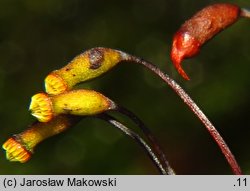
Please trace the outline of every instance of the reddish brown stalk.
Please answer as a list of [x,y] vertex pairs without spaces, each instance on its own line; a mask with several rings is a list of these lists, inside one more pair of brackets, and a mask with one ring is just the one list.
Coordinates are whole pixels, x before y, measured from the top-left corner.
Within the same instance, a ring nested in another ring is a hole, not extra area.
[[191,98],[181,87],[179,84],[178,84],[166,74],[161,71],[158,67],[153,64],[142,59],[134,56],[127,55],[128,61],[134,62],[142,65],[150,70],[158,76],[171,87],[184,102],[191,110],[200,120],[204,125],[215,141],[218,145],[229,164],[234,174],[238,175],[242,174],[240,167],[237,162],[233,154],[232,153],[224,140],[214,126],[206,116]]

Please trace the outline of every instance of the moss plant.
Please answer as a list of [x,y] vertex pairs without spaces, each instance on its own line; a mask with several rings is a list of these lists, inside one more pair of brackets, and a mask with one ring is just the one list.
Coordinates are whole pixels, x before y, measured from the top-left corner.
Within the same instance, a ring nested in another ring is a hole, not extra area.
[[[36,145],[47,138],[62,132],[79,122],[83,117],[92,117],[104,120],[120,130],[133,139],[144,149],[161,174],[175,174],[157,140],[153,134],[137,116],[132,112],[116,103],[109,98],[102,94],[93,90],[84,90],[86,89],[74,90],[77,84],[92,80],[108,72],[114,67],[120,63],[125,62],[141,65],[165,82],[188,107],[202,123],[208,131],[221,150],[230,166],[234,174],[242,174],[241,169],[232,153],[224,140],[214,126],[203,112],[181,86],[164,72],[155,65],[150,62],[138,57],[119,50],[102,47],[97,47],[88,50],[77,56],[69,63],[63,67],[48,74],[45,80],[45,89],[46,93],[39,93],[34,95],[31,100],[30,106],[31,114],[37,118],[39,122],[35,122],[26,130],[9,138],[2,146],[6,151],[6,156],[8,160],[13,161],[26,162],[30,159]],[[190,19],[185,22],[176,33],[173,40],[171,54],[171,59],[177,70],[185,79],[190,79],[180,65],[183,59],[195,56],[199,51],[202,45],[224,29],[230,26],[237,21],[241,17],[250,18],[248,10],[228,3],[210,5],[199,11]],[[147,142],[138,134],[116,119],[108,114],[109,111],[115,111],[128,117],[138,126],[147,139]]]

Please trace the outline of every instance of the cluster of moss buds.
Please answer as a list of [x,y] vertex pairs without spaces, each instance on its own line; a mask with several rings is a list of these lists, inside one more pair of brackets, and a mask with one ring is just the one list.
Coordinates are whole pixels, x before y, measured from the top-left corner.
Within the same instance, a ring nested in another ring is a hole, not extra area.
[[95,91],[82,89],[78,90],[71,90],[75,85],[84,81],[92,79],[99,76],[107,71],[121,61],[127,59],[127,55],[119,51],[111,49],[98,47],[88,50],[76,57],[66,66],[49,74],[45,79],[45,89],[47,93],[39,93],[32,96],[29,108],[33,116],[36,117],[39,122],[32,124],[30,129],[18,134],[19,139],[12,137],[3,144],[3,147],[6,151],[6,158],[11,161],[25,162],[29,160],[34,148],[39,142],[64,130],[75,123],[71,116],[86,116],[99,114],[109,110],[112,110],[116,108],[116,104],[111,100],[102,94]]

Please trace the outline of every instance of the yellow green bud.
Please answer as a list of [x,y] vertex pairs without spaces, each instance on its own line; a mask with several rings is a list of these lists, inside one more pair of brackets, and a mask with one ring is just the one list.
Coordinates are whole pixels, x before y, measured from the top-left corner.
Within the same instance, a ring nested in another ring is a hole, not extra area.
[[27,129],[21,133],[17,134],[10,138],[4,143],[2,147],[6,150],[6,157],[9,161],[16,162],[26,163],[31,157],[33,153],[35,146],[39,143],[45,139],[55,135],[64,131],[68,128],[74,125],[79,121],[80,121],[80,117],[65,115],[59,115],[49,122],[45,123],[36,122],[34,123]]
[[101,113],[105,111],[115,109],[115,104],[110,99],[99,93],[95,91],[91,90],[72,90],[74,91],[69,91],[58,95],[52,96],[47,95],[49,94],[41,93],[36,94],[32,97],[30,106],[31,114],[37,118],[41,122],[46,122],[51,120],[55,116],[62,114],[67,114],[83,116],[93,115]]
[[99,48],[94,48],[87,51],[75,57],[69,64],[62,68],[54,71],[49,74],[45,79],[45,89],[47,93],[52,95],[56,95],[61,93],[72,89],[72,87],[79,83],[92,79],[101,75],[109,70],[114,66],[121,61],[126,60],[127,54],[120,52],[121,51],[111,49],[98,47]]

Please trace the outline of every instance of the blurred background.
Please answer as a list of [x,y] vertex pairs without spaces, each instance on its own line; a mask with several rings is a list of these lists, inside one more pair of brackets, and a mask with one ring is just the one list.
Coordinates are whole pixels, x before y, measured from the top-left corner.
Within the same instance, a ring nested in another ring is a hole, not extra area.
[[[183,66],[191,78],[190,82],[185,81],[177,74],[170,61],[169,54],[171,46],[172,36],[182,23],[200,9],[209,4],[223,1],[206,0],[202,1],[174,0],[128,0],[124,1],[110,0],[103,1],[91,0],[45,0],[41,1],[25,0],[21,1],[9,0],[0,0],[0,119],[1,123],[0,144],[4,143],[11,135],[22,132],[31,123],[35,120],[28,110],[30,98],[33,94],[44,90],[43,81],[46,75],[51,71],[64,66],[77,55],[88,49],[98,46],[119,49],[153,62],[177,81],[186,90],[217,128],[228,144],[245,173],[250,175],[250,154],[249,150],[250,142],[249,102],[250,94],[249,88],[250,82],[249,76],[250,66],[250,20],[241,19],[234,25],[218,35],[203,47],[199,55],[194,58],[184,61]],[[151,72],[140,66],[129,63],[122,63],[107,74],[93,81],[83,84],[80,88],[90,88],[101,92],[137,114],[147,125],[158,139],[165,152],[170,163],[175,170],[177,174],[233,174],[221,152],[201,123],[173,91]],[[6,160],[4,149],[0,153],[0,174],[159,174],[143,150],[132,140],[110,125],[97,119],[88,118],[83,120],[77,125],[63,133],[48,139],[37,146],[34,154],[30,161],[24,164],[10,162]],[[250,8],[250,2],[241,0],[227,2],[235,3],[242,7]],[[138,130],[127,118],[114,114],[132,129]]]

